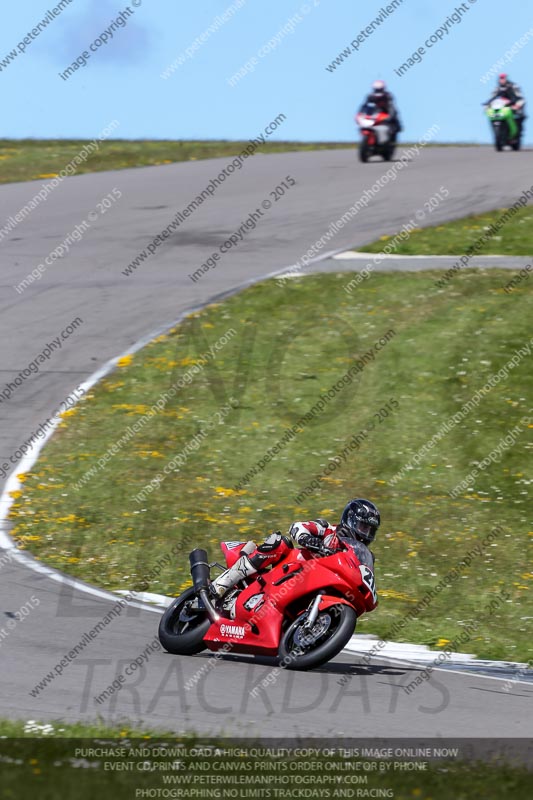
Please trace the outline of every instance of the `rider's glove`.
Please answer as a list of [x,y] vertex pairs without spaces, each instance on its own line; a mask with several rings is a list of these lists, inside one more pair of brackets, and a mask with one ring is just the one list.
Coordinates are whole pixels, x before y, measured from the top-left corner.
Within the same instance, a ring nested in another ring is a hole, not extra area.
[[330,550],[333,552],[339,549],[339,541],[338,537],[336,533],[332,533],[324,537],[323,542],[325,548]]
[[313,535],[309,533],[310,534],[304,534],[299,536],[298,540],[298,544],[299,544],[307,549],[318,552],[323,548],[323,540],[319,537]]

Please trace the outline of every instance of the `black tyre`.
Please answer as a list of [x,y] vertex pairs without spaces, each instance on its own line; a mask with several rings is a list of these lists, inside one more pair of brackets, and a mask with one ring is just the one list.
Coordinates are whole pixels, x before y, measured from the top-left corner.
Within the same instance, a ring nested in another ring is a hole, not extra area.
[[192,586],[179,596],[166,610],[160,620],[158,633],[161,644],[171,654],[189,655],[196,654],[206,649],[203,639],[212,623],[206,615],[205,611],[190,609],[190,604],[196,596]]
[[287,669],[300,670],[306,670],[314,668],[329,661],[341,651],[354,633],[357,617],[355,610],[351,606],[341,603],[329,607],[319,614],[315,623],[310,631],[305,631],[303,627],[307,618],[306,612],[300,615],[285,631],[280,644],[279,651],[280,665]]
[[521,142],[520,139],[518,139],[514,141],[513,142],[511,146],[512,146],[512,150],[515,151],[519,151],[521,146]]
[[499,126],[499,127],[495,129],[495,148],[498,152],[502,152],[505,142],[505,138],[506,138],[504,133],[503,126]]
[[367,163],[370,154],[368,145],[366,139],[361,141],[359,148],[359,158],[362,163]]
[[395,145],[393,144],[389,144],[384,147],[383,156],[385,161],[387,162],[391,161],[395,150]]

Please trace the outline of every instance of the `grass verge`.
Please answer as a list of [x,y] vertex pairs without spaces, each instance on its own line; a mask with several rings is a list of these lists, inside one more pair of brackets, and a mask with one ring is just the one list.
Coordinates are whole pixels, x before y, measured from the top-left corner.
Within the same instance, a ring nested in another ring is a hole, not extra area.
[[[488,228],[498,220],[507,209],[498,209],[484,214],[470,216],[436,226],[415,230],[404,240],[399,241],[394,250],[394,254],[403,255],[462,255],[483,236]],[[531,256],[533,252],[533,206],[527,206],[519,209],[500,230],[500,235],[489,236],[487,241],[476,248],[475,255],[504,255]],[[361,248],[364,252],[379,253],[392,236],[383,236],[378,240]]]
[[[177,596],[189,583],[187,553],[195,546],[206,546],[212,559],[220,558],[219,541],[261,537],[298,519],[328,517],[335,522],[347,498],[370,497],[381,510],[383,523],[375,545],[380,608],[360,621],[360,631],[388,637],[393,627],[498,524],[502,530],[402,631],[401,639],[444,648],[472,621],[478,626],[464,650],[486,657],[528,661],[531,657],[532,574],[527,459],[531,452],[531,430],[525,427],[457,498],[448,495],[532,409],[533,372],[527,355],[419,462],[395,477],[437,430],[525,345],[530,346],[531,286],[506,295],[507,270],[469,270],[457,275],[452,289],[436,293],[431,286],[439,273],[376,274],[349,296],[344,290],[350,274],[314,275],[291,281],[282,289],[269,280],[192,316],[133,357],[129,357],[76,408],[70,411],[15,495],[11,513],[16,543],[53,566],[109,589],[144,589]],[[358,360],[365,365],[350,387],[342,388],[308,424],[300,424],[292,438],[239,489],[242,478]],[[187,374],[192,379],[130,439],[123,438],[170,386]],[[487,601],[505,588],[509,599],[489,616],[485,612]],[[211,360],[200,358],[231,329],[235,332]],[[314,478],[318,487],[302,500],[294,500]],[[395,335],[376,353],[375,343],[391,329]],[[354,436],[358,446],[341,456]]]
[[119,740],[125,738],[139,738],[146,739],[166,737],[175,738],[175,733],[160,731],[156,732],[152,729],[136,728],[126,723],[117,724],[116,726],[108,725],[99,722],[91,723],[67,723],[62,721],[46,722],[31,719],[26,721],[9,720],[0,718],[0,738],[17,739],[46,740],[50,737],[55,739],[104,738]]
[[[159,141],[106,140],[99,143],[98,150],[87,158],[76,170],[74,174],[165,164],[184,161],[237,156],[249,145],[249,141]],[[56,177],[80,152],[88,142],[87,140],[18,140],[0,139],[0,183],[18,182]],[[287,142],[277,141],[264,143],[256,149],[257,153],[269,154],[283,152],[354,148],[352,143],[339,143]]]

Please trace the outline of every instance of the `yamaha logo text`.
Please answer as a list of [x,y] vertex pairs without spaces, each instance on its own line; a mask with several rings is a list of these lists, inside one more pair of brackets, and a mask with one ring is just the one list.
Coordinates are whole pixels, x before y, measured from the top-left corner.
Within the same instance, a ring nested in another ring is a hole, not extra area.
[[232,636],[238,638],[244,638],[245,634],[245,628],[242,626],[221,624],[220,628],[220,632],[222,636]]

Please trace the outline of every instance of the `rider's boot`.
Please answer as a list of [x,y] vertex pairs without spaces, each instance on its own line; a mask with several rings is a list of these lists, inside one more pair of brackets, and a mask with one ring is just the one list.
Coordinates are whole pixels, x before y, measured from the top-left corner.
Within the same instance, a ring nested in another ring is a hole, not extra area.
[[211,588],[218,597],[221,597],[238,583],[248,577],[255,574],[258,570],[250,561],[247,555],[242,555],[235,564],[216,578],[211,584]]
[[230,592],[238,583],[255,574],[260,570],[273,565],[291,550],[292,544],[278,532],[274,532],[263,543],[257,547],[253,541],[247,542],[240,551],[240,557],[235,564],[216,578],[211,585],[212,592],[220,598],[228,594],[227,602],[223,602],[224,608],[229,611],[233,619],[235,609],[236,593],[232,596]]
[[251,563],[247,555],[243,554],[233,566],[221,574],[212,582],[211,587],[212,592],[220,598],[224,598],[222,601],[222,605],[225,611],[229,613],[230,618],[234,619],[236,602],[239,591],[231,591],[241,581],[257,573],[258,569]]
[[256,550],[256,546],[254,542],[250,540],[243,547],[240,552],[240,557],[233,566],[221,573],[211,584],[211,590],[216,596],[221,597],[224,595],[238,583],[244,579],[256,573],[259,569],[252,564],[248,556]]

